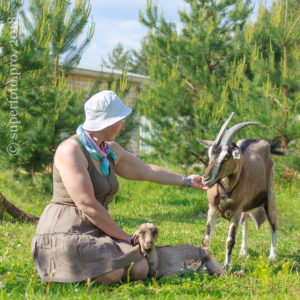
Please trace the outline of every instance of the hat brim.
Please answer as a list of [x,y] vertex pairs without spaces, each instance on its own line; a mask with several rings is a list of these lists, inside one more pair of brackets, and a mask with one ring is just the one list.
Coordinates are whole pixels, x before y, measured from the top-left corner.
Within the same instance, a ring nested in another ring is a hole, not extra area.
[[125,106],[120,113],[119,111],[115,116],[111,116],[111,117],[105,120],[96,121],[98,120],[91,121],[91,120],[83,122],[82,128],[85,130],[92,131],[99,131],[104,129],[108,127],[125,118],[132,113],[132,109],[129,107]]

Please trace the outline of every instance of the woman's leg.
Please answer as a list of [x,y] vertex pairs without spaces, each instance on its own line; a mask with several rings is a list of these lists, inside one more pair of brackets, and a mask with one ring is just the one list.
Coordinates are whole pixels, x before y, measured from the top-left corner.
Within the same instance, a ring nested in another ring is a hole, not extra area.
[[109,272],[101,275],[93,279],[96,283],[101,284],[112,284],[118,282],[121,280],[127,281],[128,269],[130,268],[129,274],[132,281],[143,280],[147,277],[149,269],[149,267],[146,259],[144,258],[143,258],[138,261],[134,263],[132,267],[127,267],[124,269],[120,269]]
[[133,264],[132,268],[128,267],[127,266],[124,270],[123,278],[121,278],[125,281],[127,280],[128,272],[129,269],[130,268],[129,275],[130,275],[130,280],[133,281],[142,280],[146,279],[147,275],[148,275],[149,267],[147,260],[144,257],[140,259],[140,260]]
[[97,277],[92,280],[99,284],[112,284],[121,281],[122,278],[124,273],[124,269],[122,268],[123,269],[119,269],[109,272],[108,272]]

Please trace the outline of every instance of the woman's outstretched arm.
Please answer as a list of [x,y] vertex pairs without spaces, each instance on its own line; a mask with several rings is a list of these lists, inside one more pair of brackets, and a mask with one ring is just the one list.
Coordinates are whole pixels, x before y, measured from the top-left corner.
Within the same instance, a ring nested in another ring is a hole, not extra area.
[[[136,180],[155,182],[156,183],[170,185],[182,185],[183,181],[182,175],[172,172],[162,167],[150,164],[146,164],[142,161],[130,153],[123,149],[120,145],[115,142],[110,142],[111,147],[113,151],[114,151],[118,158],[116,162],[116,173],[120,176],[127,179]],[[191,175],[191,187],[200,190],[205,190],[209,188],[202,185],[202,177],[198,175]]]

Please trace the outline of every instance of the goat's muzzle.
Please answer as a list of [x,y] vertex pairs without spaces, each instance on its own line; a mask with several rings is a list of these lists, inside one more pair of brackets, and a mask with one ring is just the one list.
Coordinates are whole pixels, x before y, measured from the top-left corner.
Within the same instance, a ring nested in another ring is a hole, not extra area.
[[148,241],[146,242],[145,243],[146,249],[152,248],[153,243],[151,242],[153,241]]
[[207,187],[210,186],[212,187],[216,182],[216,180],[211,181],[211,178],[209,177],[203,177],[202,182],[203,185]]
[[143,252],[149,253],[150,252],[151,252],[153,245],[152,241],[146,241],[148,242],[144,242],[144,245],[143,243],[142,248]]

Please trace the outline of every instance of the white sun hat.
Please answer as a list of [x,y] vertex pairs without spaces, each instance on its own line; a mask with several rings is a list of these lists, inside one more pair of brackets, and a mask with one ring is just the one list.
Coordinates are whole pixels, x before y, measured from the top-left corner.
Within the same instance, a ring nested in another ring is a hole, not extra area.
[[84,106],[85,114],[85,121],[82,126],[83,130],[94,131],[99,131],[123,119],[129,115],[132,111],[132,109],[123,104],[115,92],[108,90],[103,91],[99,92],[86,101]]

